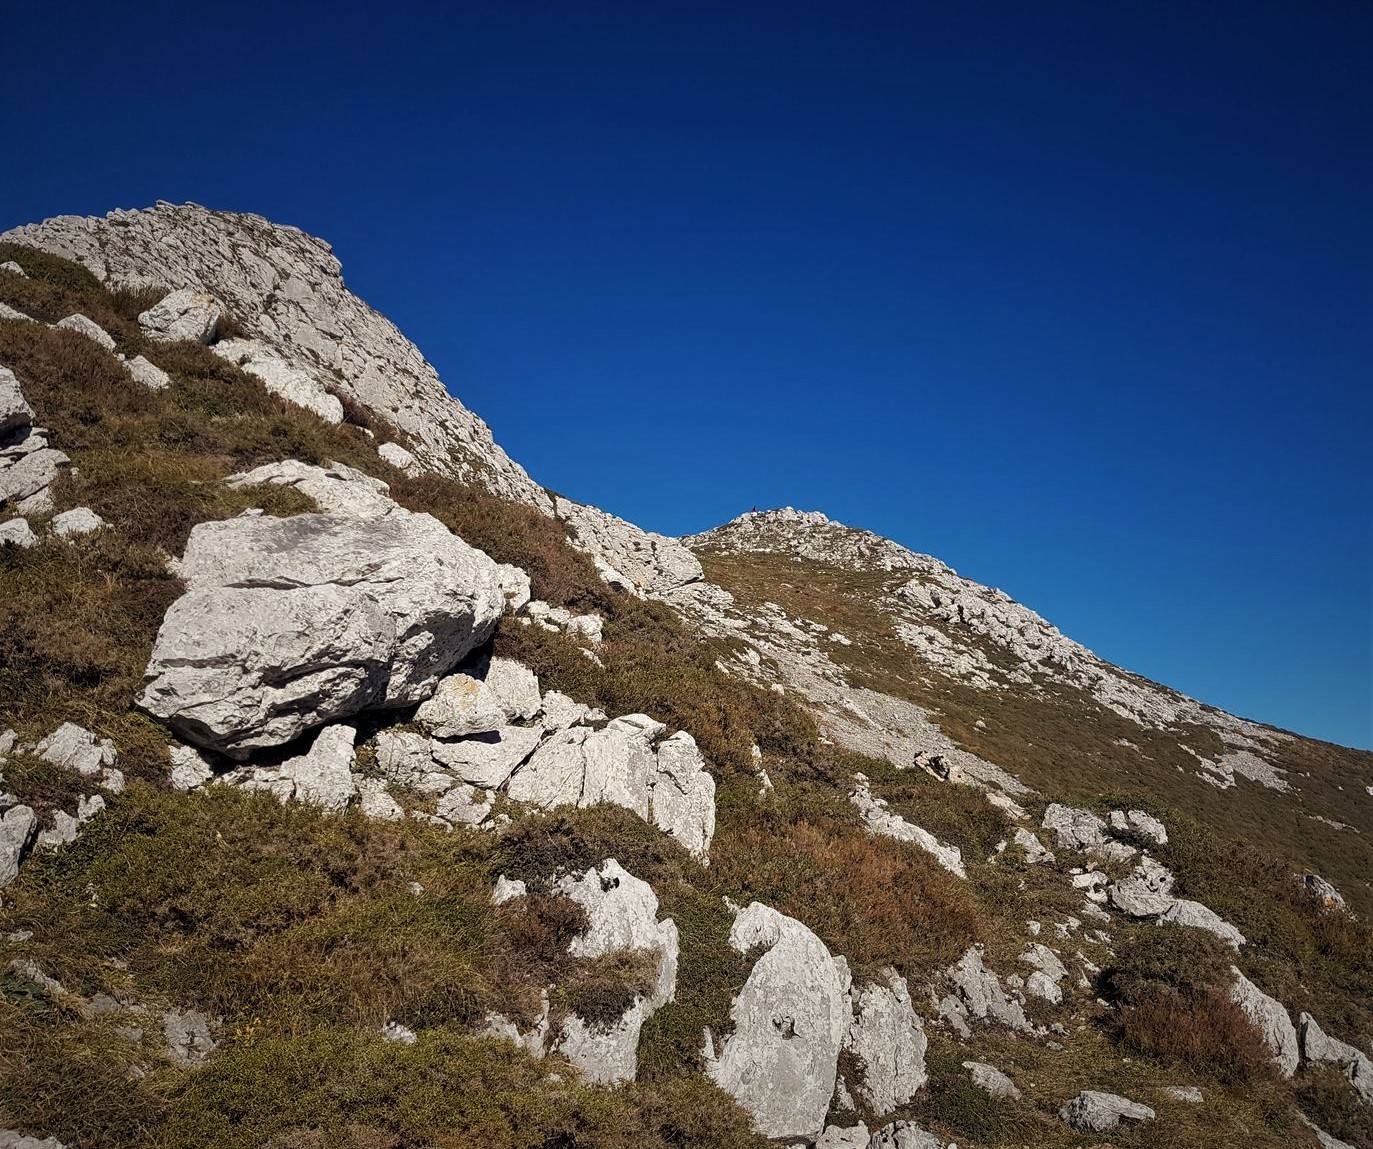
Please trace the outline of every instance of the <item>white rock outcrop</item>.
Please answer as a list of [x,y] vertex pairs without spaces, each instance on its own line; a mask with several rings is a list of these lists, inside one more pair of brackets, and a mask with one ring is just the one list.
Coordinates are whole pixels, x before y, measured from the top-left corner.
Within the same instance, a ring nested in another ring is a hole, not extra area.
[[855,788],[850,795],[851,802],[858,810],[870,833],[914,844],[934,857],[941,866],[963,880],[967,876],[958,847],[940,843],[934,835],[890,811],[887,802],[873,795],[866,776],[858,773],[855,777]]
[[985,966],[980,946],[970,946],[957,963],[944,971],[954,992],[940,1001],[940,1013],[957,1032],[967,1033],[969,1019],[990,1021],[1020,1032],[1030,1032],[1032,1028],[1020,1003],[1007,996],[997,975]]
[[432,696],[421,704],[415,715],[415,722],[436,738],[459,738],[471,735],[495,733],[517,721],[532,719],[539,712],[541,701],[538,680],[534,673],[519,663],[503,658],[492,658],[489,663],[450,675],[441,681]]
[[33,844],[38,832],[38,819],[34,811],[26,805],[12,805],[0,815],[0,888],[9,885],[18,874],[20,866]]
[[600,559],[601,576],[609,583],[640,594],[658,596],[703,578],[700,561],[678,540],[644,530],[600,509],[557,498],[555,512],[576,544]]
[[71,537],[91,533],[100,529],[106,525],[103,519],[89,508],[79,507],[55,515],[51,524],[54,534],[60,537]]
[[37,538],[26,519],[19,517],[0,523],[0,546],[7,544],[26,549],[36,544]]
[[188,341],[208,344],[214,341],[224,310],[221,304],[210,294],[189,288],[182,288],[171,292],[156,304],[139,315],[138,320],[140,326],[150,337],[165,342]]
[[1010,1077],[1000,1070],[990,1064],[974,1061],[964,1061],[961,1066],[970,1071],[972,1084],[995,1098],[1015,1100],[1021,1098],[1021,1093]]
[[1262,1037],[1272,1056],[1273,1063],[1284,1078],[1291,1078],[1300,1063],[1300,1048],[1297,1032],[1285,1007],[1275,999],[1265,994],[1236,968],[1232,967],[1234,979],[1230,992],[1231,999],[1239,1006]]
[[1082,1132],[1091,1133],[1108,1132],[1117,1128],[1122,1121],[1137,1122],[1152,1120],[1155,1116],[1154,1109],[1115,1094],[1086,1089],[1060,1109],[1059,1116],[1065,1123]]
[[273,767],[240,767],[221,777],[224,783],[252,790],[266,790],[283,802],[293,800],[334,812],[344,811],[358,791],[352,771],[356,730],[350,725],[341,723],[324,727],[316,734],[307,752],[290,758]]
[[845,961],[833,957],[823,943],[802,923],[756,901],[737,913],[728,943],[741,954],[764,948],[730,1011],[734,1028],[718,1055],[707,1058],[707,1074],[749,1112],[756,1129],[766,1137],[814,1137],[821,1134],[835,1086],[838,1053],[853,1019],[848,1000],[850,978]]
[[404,706],[425,700],[447,672],[490,636],[506,605],[498,565],[429,516],[396,510],[380,519],[361,520],[343,515],[249,516],[197,525],[192,532],[179,570],[189,589],[167,611],[156,640],[139,705],[168,724],[185,740],[241,759],[254,748],[281,745],[314,728],[372,707]]
[[1299,1015],[1298,1025],[1302,1059],[1311,1064],[1327,1063],[1336,1065],[1343,1070],[1347,1079],[1365,1104],[1373,1105],[1373,1060],[1355,1046],[1328,1036],[1309,1013],[1304,1012]]
[[86,316],[76,312],[57,322],[54,326],[59,329],[72,331],[82,335],[96,343],[103,348],[110,351],[114,351],[116,343],[115,339],[98,324]]
[[159,391],[169,388],[171,384],[171,378],[165,371],[141,355],[126,359],[125,366],[134,381],[150,390]]
[[715,826],[714,782],[692,737],[684,731],[653,745],[667,727],[643,714],[618,717],[599,731],[576,725],[553,733],[511,778],[507,789],[511,799],[546,808],[568,805],[587,807],[603,802],[623,806],[672,835],[697,857],[706,858]]
[[906,981],[889,968],[885,973],[885,984],[875,983],[854,990],[851,996],[852,1020],[844,1037],[843,1048],[854,1056],[861,1068],[853,1088],[873,1116],[884,1117],[910,1101],[927,1080],[925,1057],[928,1042],[919,1016],[915,1013]]
[[343,403],[314,375],[301,367],[293,365],[258,341],[243,339],[226,339],[214,344],[213,352],[260,381],[268,391],[286,401],[310,411],[328,423],[337,425],[344,421]]

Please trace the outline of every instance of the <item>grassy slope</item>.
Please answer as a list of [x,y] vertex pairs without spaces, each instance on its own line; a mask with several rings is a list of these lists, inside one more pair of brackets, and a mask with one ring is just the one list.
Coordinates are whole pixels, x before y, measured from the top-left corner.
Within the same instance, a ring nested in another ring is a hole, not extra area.
[[[0,963],[22,952],[78,993],[205,1009],[224,1021],[222,1050],[194,1071],[165,1063],[152,1032],[133,1048],[113,1031],[130,1017],[82,1019],[67,1000],[8,975],[0,983],[0,1121],[90,1146],[246,1146],[741,1145],[754,1142],[740,1111],[698,1074],[701,1026],[726,1030],[728,1007],[749,966],[723,944],[730,920],[721,897],[762,899],[804,920],[861,973],[891,963],[918,983],[976,939],[1009,972],[1029,915],[1049,921],[1070,909],[1061,883],[1043,871],[981,862],[1006,826],[975,792],[904,775],[832,750],[791,703],[717,672],[719,649],[692,636],[669,609],[610,593],[553,521],[439,478],[409,479],[383,464],[358,426],[330,427],[268,395],[258,384],[198,346],[146,347],[132,318],[147,300],[109,294],[73,264],[10,248],[33,278],[0,277],[0,299],[48,321],[80,309],[173,374],[174,387],[157,395],[133,386],[114,359],[74,334],[0,321],[0,356],[80,473],[59,485],[57,509],[90,504],[116,529],[85,540],[0,552],[0,634],[1,718],[31,738],[70,718],[115,739],[134,783],[72,848],[31,862],[6,894],[0,931],[33,930],[31,942],[0,944]],[[285,457],[350,463],[386,480],[403,505],[434,513],[470,542],[531,572],[536,596],[607,616],[600,668],[563,637],[508,624],[496,645],[537,669],[544,683],[616,713],[643,710],[697,736],[719,781],[719,827],[709,869],[621,809],[522,817],[500,835],[327,816],[237,792],[177,795],[163,790],[165,732],[129,708],[164,608],[179,592],[157,549],[178,550],[192,524],[258,504],[277,514],[304,510],[298,496],[277,491],[227,492],[218,480],[235,470]],[[641,971],[576,968],[564,951],[576,919],[562,900],[537,893],[526,906],[492,909],[486,894],[498,872],[534,881],[611,856],[651,883],[683,934],[679,997],[644,1029],[639,1084],[619,1090],[592,1089],[470,1029],[490,1007],[528,1016],[537,987],[556,982],[555,1008],[613,1000]],[[1027,1098],[998,1106],[969,1093],[957,1063],[970,1052],[932,1036],[932,1087],[910,1110],[963,1145],[1082,1145],[1052,1115],[1069,1091],[1094,1084],[1147,1096],[1185,1076],[1215,1093],[1204,1114],[1162,1104],[1149,1145],[1293,1144],[1291,1089],[1222,1064],[1178,1064],[1171,1053],[1121,1060],[1120,1036],[1089,1010],[1065,1051],[983,1035],[980,1054],[1017,1074]],[[843,796],[853,770],[862,769],[970,856],[970,883],[957,882],[914,847],[868,838]],[[66,805],[70,783],[19,757],[5,769],[10,787]],[[380,1042],[374,1027],[389,1017],[422,1031],[414,1048]],[[1321,920],[1294,904],[1283,923],[1310,946]],[[760,797],[749,753],[756,741],[777,789]],[[1273,976],[1309,977],[1275,949]]]

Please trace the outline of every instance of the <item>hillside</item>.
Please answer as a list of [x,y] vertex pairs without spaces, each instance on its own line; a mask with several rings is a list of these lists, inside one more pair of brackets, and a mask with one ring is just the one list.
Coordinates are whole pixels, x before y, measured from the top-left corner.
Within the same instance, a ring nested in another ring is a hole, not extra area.
[[1104,662],[1027,608],[926,556],[811,512],[759,511],[684,541],[665,538],[539,487],[391,323],[349,292],[327,243],[257,217],[161,203],[149,210],[31,224],[0,235],[0,961],[0,1146],[97,1147],[745,1146],[1208,1146],[1373,1145],[1373,758],[1226,714]]

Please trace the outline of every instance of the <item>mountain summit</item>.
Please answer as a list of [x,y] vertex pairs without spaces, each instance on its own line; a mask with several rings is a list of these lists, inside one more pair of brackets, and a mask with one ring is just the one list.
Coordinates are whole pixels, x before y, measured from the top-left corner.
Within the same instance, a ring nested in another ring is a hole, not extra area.
[[507,454],[398,329],[348,290],[329,244],[257,216],[161,203],[149,209],[31,223],[0,235],[0,919],[0,1148],[286,1149],[589,1145],[931,1149],[948,1146],[1373,1146],[1373,758],[1228,714],[1106,662],[1024,604],[886,538],[793,508],[751,512],[713,530],[674,540],[546,490]]

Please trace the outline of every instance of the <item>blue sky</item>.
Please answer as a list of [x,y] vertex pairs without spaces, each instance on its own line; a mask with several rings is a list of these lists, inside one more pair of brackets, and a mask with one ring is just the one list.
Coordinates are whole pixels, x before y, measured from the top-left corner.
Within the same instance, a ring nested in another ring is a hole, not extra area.
[[1109,659],[1235,712],[1350,745],[1373,746],[1373,209],[1373,8],[1366,3],[538,4],[218,7],[198,19],[183,5],[23,6],[8,14],[0,225],[175,199],[261,213],[329,238],[354,289],[397,321],[539,481],[666,533],[700,530],[752,507],[791,504],[874,529],[1006,590]]

